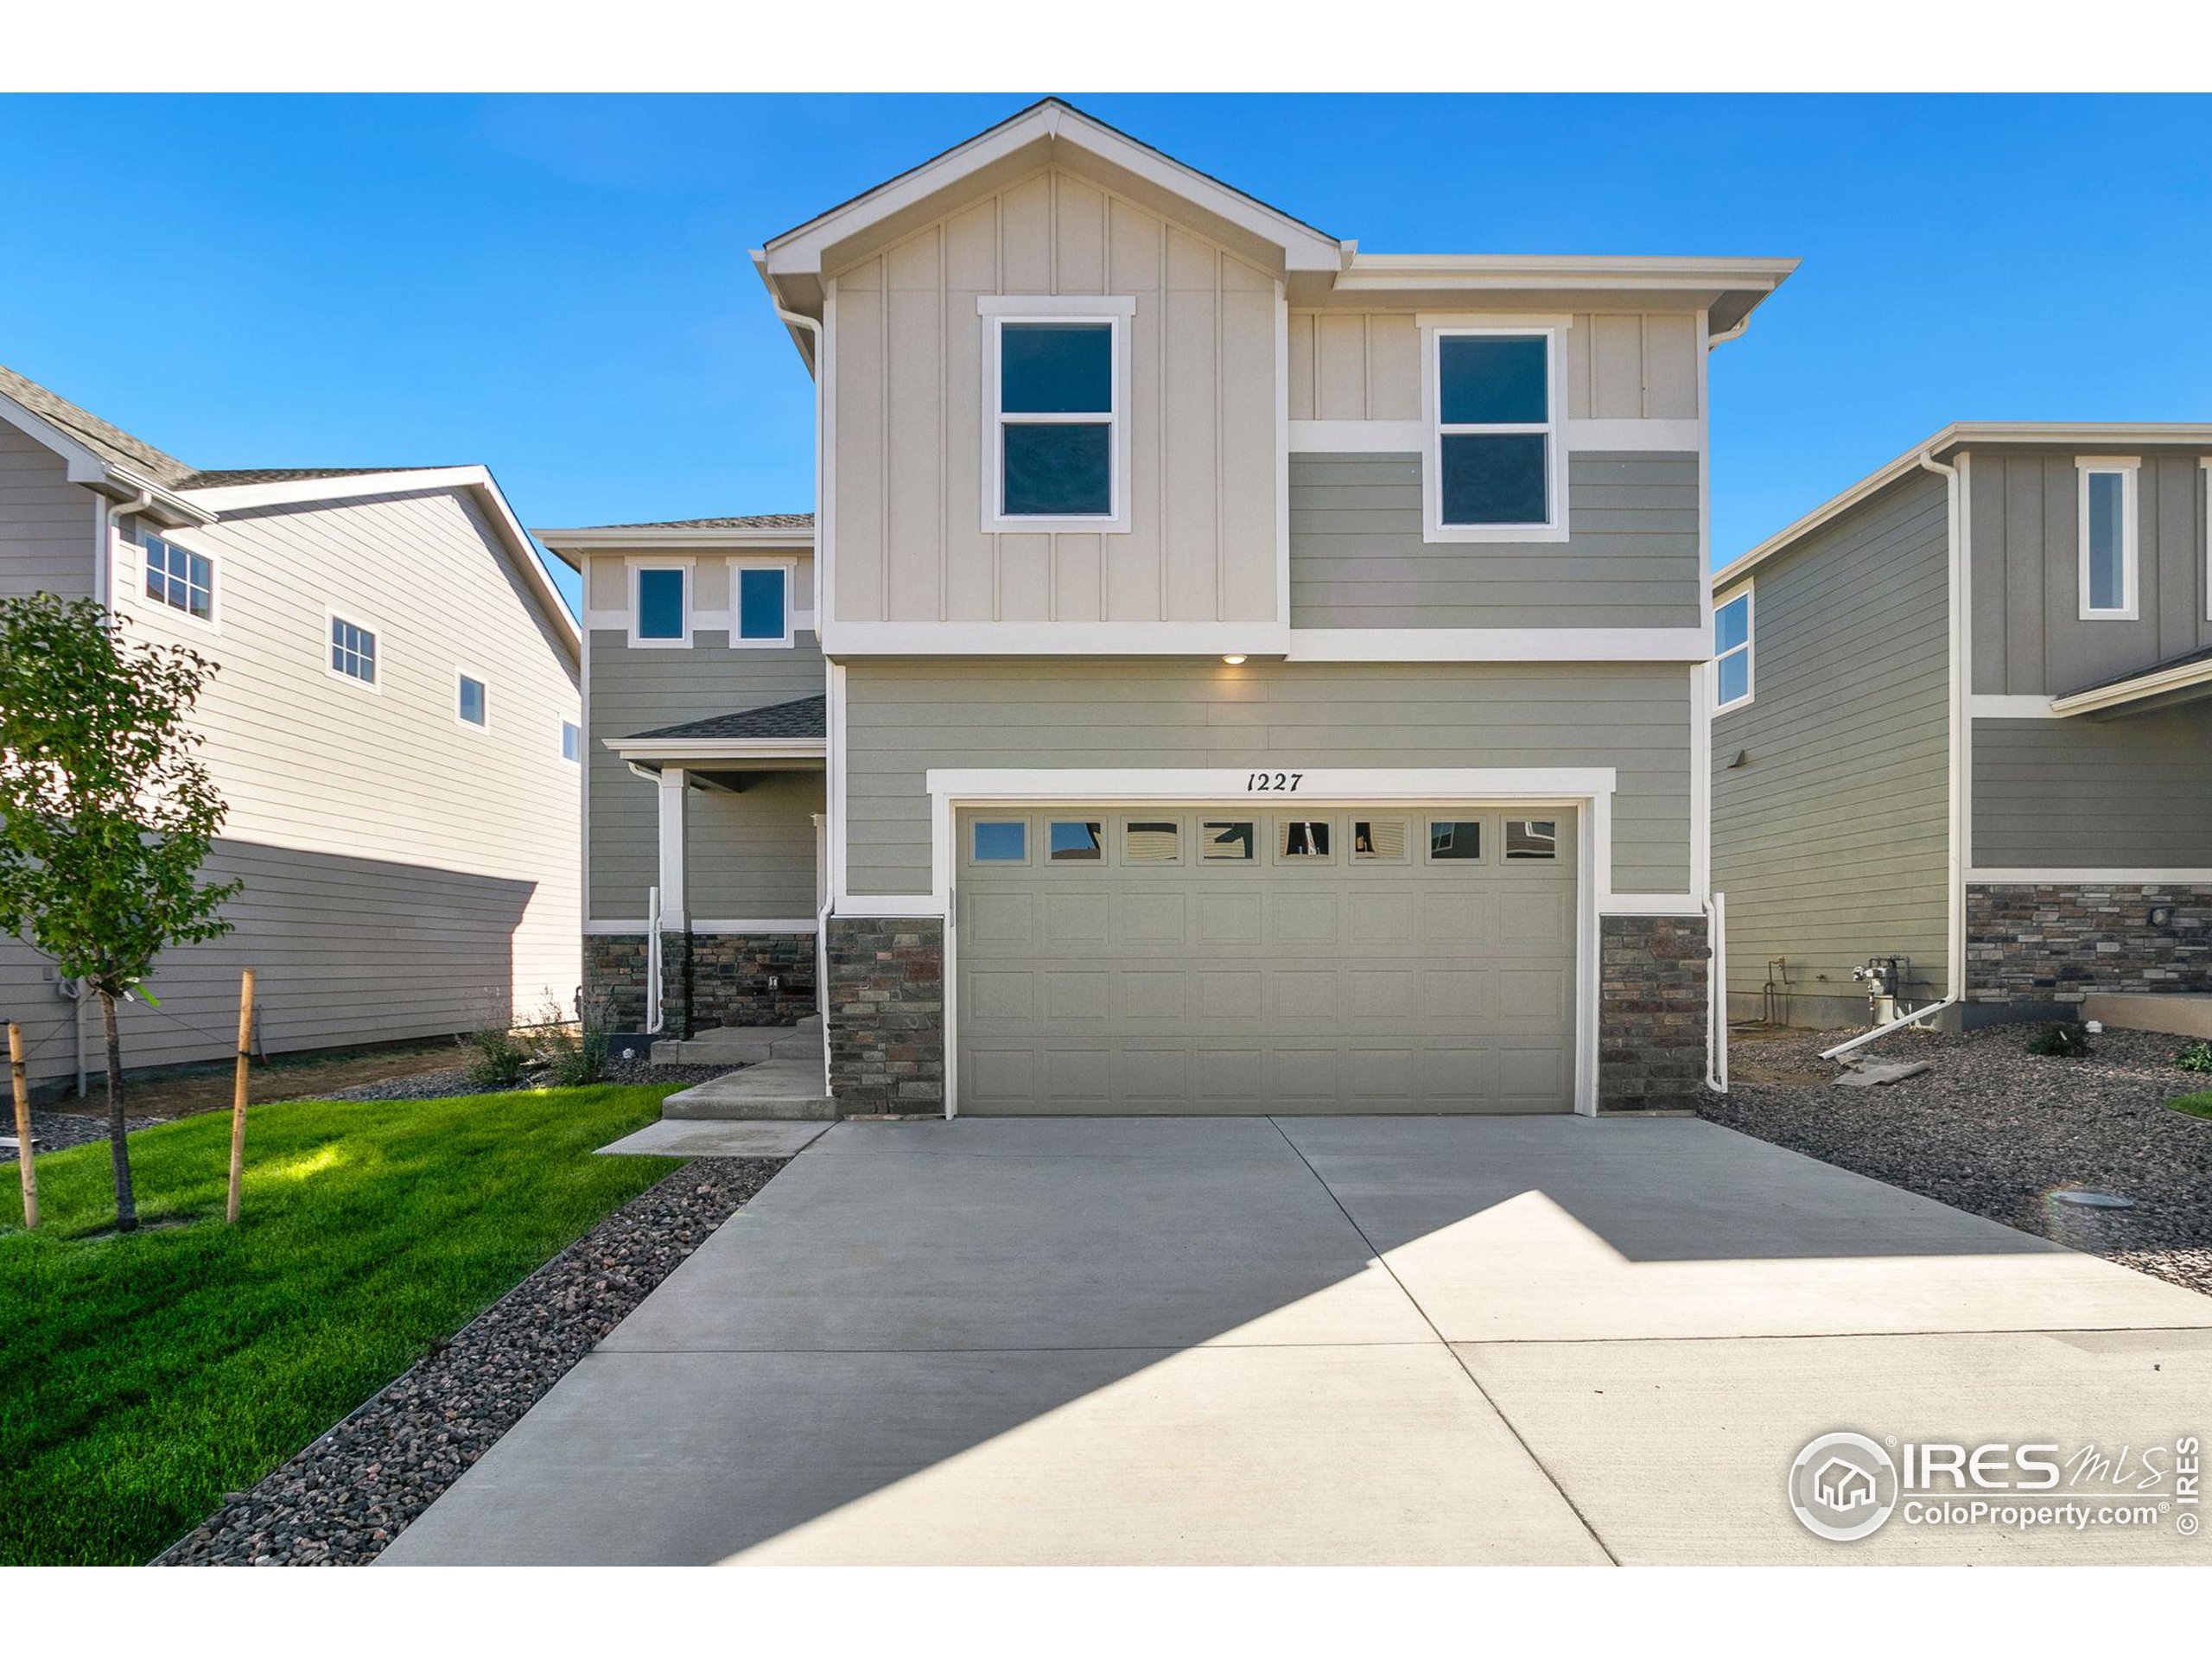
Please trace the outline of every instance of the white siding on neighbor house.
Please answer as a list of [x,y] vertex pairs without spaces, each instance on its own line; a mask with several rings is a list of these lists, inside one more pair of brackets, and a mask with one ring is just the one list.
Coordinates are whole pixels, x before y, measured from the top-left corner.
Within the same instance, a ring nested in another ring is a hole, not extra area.
[[[1269,273],[1159,214],[1065,171],[1047,170],[1008,186],[833,276],[835,618],[840,621],[1269,620],[1277,615],[1277,284]],[[1130,528],[1127,533],[986,534],[982,528],[982,325],[976,303],[980,295],[1097,295],[1130,297]]]
[[99,524],[97,499],[90,490],[69,481],[64,460],[7,422],[0,422],[0,598],[44,591],[67,596],[89,596],[93,593],[95,543]]
[[[221,665],[198,707],[206,759],[230,811],[210,876],[242,875],[250,884],[227,912],[239,930],[227,939],[165,955],[151,984],[162,1007],[126,1011],[125,1063],[143,1067],[227,1052],[234,1033],[238,968],[257,967],[264,1043],[273,1052],[454,1032],[496,1010],[533,1014],[544,998],[571,999],[580,981],[580,767],[561,758],[561,724],[579,720],[579,695],[556,629],[472,500],[448,491],[251,511],[172,538],[215,560],[215,620],[203,626],[144,596],[143,550],[134,538],[116,544],[115,599],[138,637],[188,645]],[[328,670],[330,610],[378,631],[378,688],[372,691]],[[465,670],[488,684],[489,730],[456,719],[457,674]],[[74,1059],[47,1053],[40,1073],[58,1077]]]
[[930,767],[1099,768],[1615,767],[1619,775],[1613,808],[1613,890],[1682,895],[1690,888],[1690,757],[1693,676],[1703,670],[1678,664],[1294,664],[1083,660],[969,662],[884,660],[856,661],[846,669],[848,887],[854,894],[918,894],[931,890],[931,817],[924,776]]
[[[1421,340],[1414,313],[1293,310],[1289,316],[1289,418],[1299,421],[1417,421],[1422,418]],[[1697,315],[1686,313],[1575,314],[1563,334],[1570,419],[1694,419],[1698,414]]]

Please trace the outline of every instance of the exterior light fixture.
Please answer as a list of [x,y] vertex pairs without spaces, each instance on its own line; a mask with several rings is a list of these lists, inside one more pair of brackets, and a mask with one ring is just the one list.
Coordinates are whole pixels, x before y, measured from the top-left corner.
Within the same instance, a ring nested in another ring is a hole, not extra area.
[[1242,665],[1246,660],[1246,656],[1242,653],[1224,654],[1222,660],[1226,665]]

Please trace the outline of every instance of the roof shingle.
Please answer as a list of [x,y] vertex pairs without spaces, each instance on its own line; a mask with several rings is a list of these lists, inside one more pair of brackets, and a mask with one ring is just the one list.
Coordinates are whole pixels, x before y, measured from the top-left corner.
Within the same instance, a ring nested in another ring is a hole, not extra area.
[[814,516],[810,512],[773,513],[678,520],[627,523],[588,526],[595,530],[812,530]]
[[817,696],[721,715],[634,734],[627,741],[743,739],[823,739],[826,737],[826,696]]
[[189,466],[105,421],[16,372],[0,365],[0,392],[67,433],[111,465],[123,467],[165,488],[173,488],[194,473]]

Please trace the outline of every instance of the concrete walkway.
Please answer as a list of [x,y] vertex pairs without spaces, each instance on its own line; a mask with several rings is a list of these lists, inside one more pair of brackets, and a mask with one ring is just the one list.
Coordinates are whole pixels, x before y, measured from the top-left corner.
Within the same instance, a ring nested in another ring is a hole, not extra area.
[[1693,1119],[1069,1119],[837,1124],[810,1144],[385,1552],[386,1563],[2202,1561],[2206,1545],[2164,1529],[2024,1532],[1891,1525],[1859,1544],[1827,1543],[1801,1529],[1782,1497],[1790,1460],[1819,1433],[2143,1446],[2212,1427],[2212,1300]]

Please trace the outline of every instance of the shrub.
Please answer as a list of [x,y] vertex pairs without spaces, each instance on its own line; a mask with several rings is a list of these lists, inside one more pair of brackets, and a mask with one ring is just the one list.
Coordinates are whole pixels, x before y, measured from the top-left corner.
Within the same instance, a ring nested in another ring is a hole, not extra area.
[[2212,1073],[2212,1040],[2201,1039],[2186,1046],[2175,1058],[2174,1064],[2181,1069],[2196,1073]]
[[486,1091],[510,1089],[520,1083],[534,1057],[527,1043],[505,1022],[488,1022],[466,1034],[461,1040],[474,1052],[467,1065],[467,1080],[472,1087]]
[[2044,1027],[2027,1045],[2026,1052],[2039,1056],[2071,1058],[2086,1057],[2092,1052],[2087,1033],[2079,1023],[2058,1022]]
[[549,998],[541,1012],[537,1034],[537,1058],[550,1069],[553,1081],[560,1086],[578,1087],[603,1082],[610,1051],[610,1040],[602,1009],[582,1007],[578,1020],[570,1024],[557,1004]]

